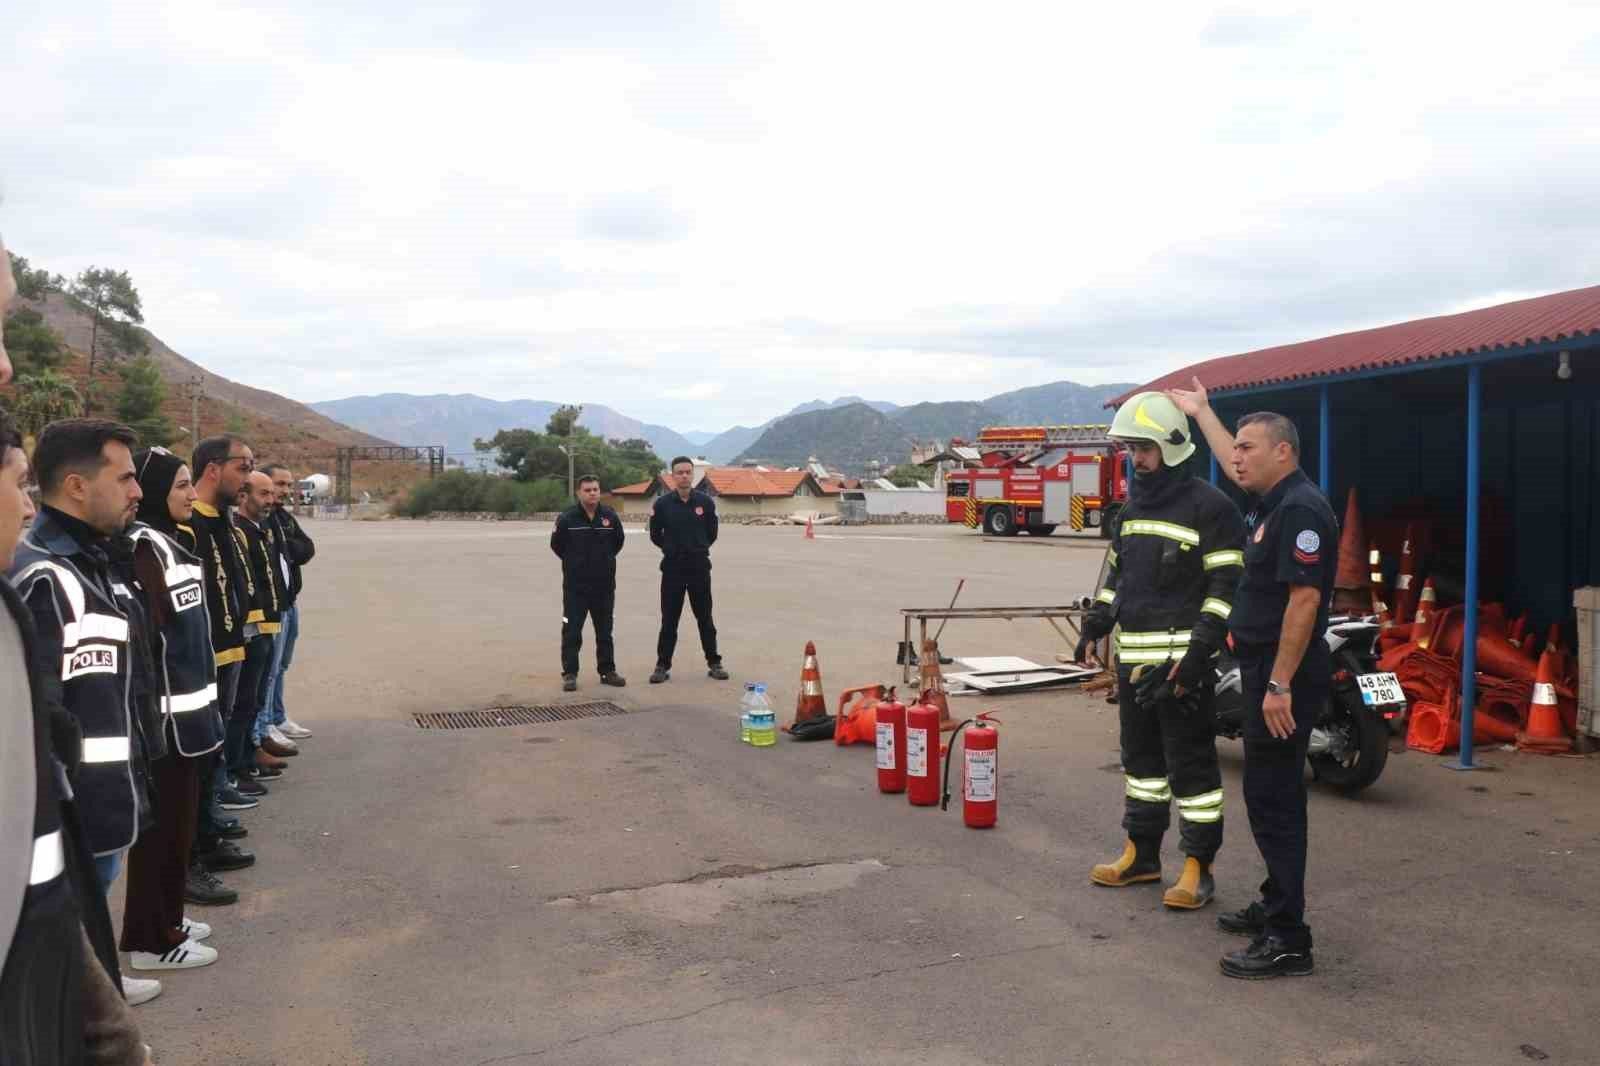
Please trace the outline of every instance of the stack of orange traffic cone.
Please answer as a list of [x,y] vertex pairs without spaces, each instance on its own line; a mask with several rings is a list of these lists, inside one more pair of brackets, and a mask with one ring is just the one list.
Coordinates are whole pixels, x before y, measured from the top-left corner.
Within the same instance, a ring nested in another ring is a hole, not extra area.
[[803,664],[794,720],[789,726],[783,727],[787,733],[796,726],[811,719],[827,716],[817,656],[814,642],[808,641],[805,647]]
[[1335,591],[1333,607],[1336,611],[1364,611],[1371,598],[1365,591],[1370,583],[1370,569],[1362,564],[1361,551],[1364,539],[1356,489],[1352,487],[1348,493],[1346,511],[1339,546],[1339,559],[1334,585]]
[[945,684],[940,667],[940,656],[936,642],[931,637],[923,640],[920,657],[919,702],[939,708],[941,732],[955,730],[957,724],[950,716],[948,700]]
[[1415,557],[1413,549],[1413,528],[1409,523],[1406,528],[1401,555],[1396,586],[1395,620],[1397,624],[1404,624],[1412,621],[1413,610],[1418,593],[1414,586],[1415,578]]
[[1380,550],[1375,540],[1369,546],[1369,561],[1371,589],[1371,609],[1381,627],[1388,629],[1393,621],[1388,600],[1382,568]]
[[1517,734],[1516,743],[1519,750],[1550,754],[1559,754],[1571,751],[1572,742],[1564,730],[1556,696],[1554,655],[1547,646],[1539,661],[1526,731]]
[[1424,584],[1411,625],[1411,640],[1422,648],[1428,648],[1433,625],[1433,617],[1437,604],[1437,597],[1433,579],[1429,578]]
[[804,538],[814,540],[815,536],[813,526],[813,519],[808,516],[805,527]]

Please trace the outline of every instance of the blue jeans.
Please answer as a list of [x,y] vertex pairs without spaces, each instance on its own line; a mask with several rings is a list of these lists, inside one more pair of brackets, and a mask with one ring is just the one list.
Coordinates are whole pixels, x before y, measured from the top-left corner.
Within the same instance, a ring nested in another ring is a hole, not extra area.
[[112,885],[120,872],[122,863],[127,853],[126,849],[101,856],[96,856],[94,860],[97,877],[103,891],[108,894]]
[[283,677],[291,664],[298,633],[298,607],[292,605],[280,616],[280,629],[274,638],[272,659],[262,676],[258,695],[260,708],[255,722],[253,736],[258,744],[267,734],[270,726],[280,726],[288,719],[283,704]]

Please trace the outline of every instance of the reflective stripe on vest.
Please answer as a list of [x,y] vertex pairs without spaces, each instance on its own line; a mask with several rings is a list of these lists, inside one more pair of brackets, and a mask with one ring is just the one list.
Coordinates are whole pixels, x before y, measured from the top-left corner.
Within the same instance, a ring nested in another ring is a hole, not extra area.
[[57,830],[36,838],[33,843],[31,867],[28,884],[34,886],[45,884],[60,876],[64,871],[64,850],[61,832]]
[[1109,588],[1102,588],[1099,592],[1096,598],[1099,603],[1112,604],[1115,599],[1115,591]]
[[1123,521],[1120,531],[1122,535],[1139,534],[1163,537],[1191,546],[1198,546],[1200,542],[1200,533],[1194,529],[1163,521],[1144,519],[1130,519]]
[[172,714],[204,709],[208,707],[218,699],[217,686],[213,683],[201,690],[162,698],[162,708],[165,713]]
[[1226,601],[1215,598],[1207,598],[1202,605],[1201,609],[1202,613],[1212,613],[1225,621],[1231,613],[1231,605]]
[[82,743],[82,763],[87,764],[96,763],[128,762],[130,754],[130,737],[125,736],[85,738]]
[[1118,657],[1124,663],[1133,664],[1166,662],[1180,658],[1186,650],[1191,638],[1191,632],[1186,630],[1174,632],[1122,632],[1118,638]]
[[81,642],[96,640],[108,640],[125,644],[129,638],[128,622],[122,618],[91,612],[80,616],[80,621],[64,623],[62,640],[64,651],[71,651]]

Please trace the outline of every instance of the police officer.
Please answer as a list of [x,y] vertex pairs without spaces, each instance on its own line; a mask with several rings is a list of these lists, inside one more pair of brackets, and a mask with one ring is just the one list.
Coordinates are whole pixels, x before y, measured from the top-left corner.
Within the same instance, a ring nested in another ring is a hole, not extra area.
[[1120,624],[1118,673],[1121,759],[1125,775],[1125,811],[1122,823],[1128,838],[1120,859],[1094,866],[1089,877],[1096,884],[1114,887],[1161,880],[1160,846],[1170,822],[1170,804],[1176,798],[1185,863],[1179,879],[1164,893],[1163,904],[1174,909],[1201,909],[1215,891],[1211,867],[1223,837],[1223,792],[1214,739],[1214,660],[1226,641],[1226,626],[1242,564],[1243,524],[1235,505],[1214,486],[1191,475],[1187,462],[1195,451],[1189,421],[1169,398],[1148,391],[1131,397],[1117,412],[1109,435],[1130,445],[1135,473],[1132,498],[1120,513],[1109,556],[1109,575],[1085,621],[1077,657],[1082,661],[1088,646]]
[[613,630],[617,556],[624,547],[625,535],[621,519],[614,510],[599,503],[601,489],[598,477],[586,474],[577,481],[578,502],[558,517],[551,539],[551,550],[562,560],[563,582],[563,622],[561,647],[563,691],[575,691],[585,615],[593,618],[598,672],[602,684],[622,688],[627,682],[616,670]]
[[1324,640],[1332,586],[1338,563],[1339,524],[1327,499],[1299,468],[1299,436],[1292,422],[1277,413],[1255,413],[1243,417],[1231,437],[1207,402],[1204,386],[1195,378],[1192,390],[1172,390],[1168,395],[1198,422],[1215,454],[1231,456],[1226,468],[1231,479],[1253,497],[1254,508],[1247,517],[1245,568],[1230,621],[1245,699],[1245,799],[1253,834],[1268,871],[1259,902],[1217,918],[1223,931],[1253,938],[1249,947],[1225,955],[1220,964],[1225,975],[1247,978],[1307,975],[1313,971],[1312,935],[1304,920],[1304,887],[1307,845],[1305,760],[1316,713],[1328,697],[1331,683],[1330,653]]
[[713,619],[709,552],[718,535],[718,521],[714,500],[706,493],[693,489],[694,462],[686,456],[677,456],[669,464],[675,490],[656,499],[649,525],[650,538],[662,551],[661,618],[656,667],[649,679],[652,684],[668,681],[685,595],[696,619],[710,678],[728,680],[717,645],[717,634]]

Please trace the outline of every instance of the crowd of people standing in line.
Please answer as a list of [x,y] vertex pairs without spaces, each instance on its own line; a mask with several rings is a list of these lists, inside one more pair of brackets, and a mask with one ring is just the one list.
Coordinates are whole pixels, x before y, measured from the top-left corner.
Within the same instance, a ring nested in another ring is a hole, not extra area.
[[[0,1012],[0,1063],[148,1063],[151,1053],[129,1008],[162,993],[160,980],[133,974],[200,968],[218,961],[211,925],[188,914],[187,905],[225,906],[240,896],[217,875],[253,865],[256,857],[237,842],[250,833],[237,814],[257,807],[312,733],[287,716],[283,691],[299,629],[298,597],[315,545],[287,507],[295,488],[293,473],[280,463],[257,467],[248,444],[227,435],[200,440],[187,460],[162,447],[139,448],[134,431],[115,422],[79,417],[45,426],[29,456],[14,420],[0,408],[0,691]],[[125,870],[125,903],[119,940],[106,898]],[[10,364],[0,347],[0,384],[10,378]],[[13,294],[0,276],[0,308]]]

